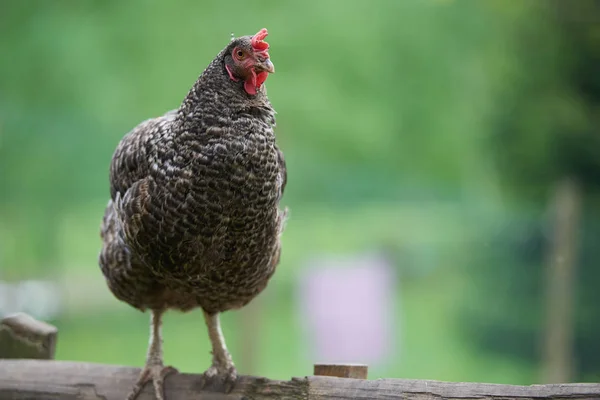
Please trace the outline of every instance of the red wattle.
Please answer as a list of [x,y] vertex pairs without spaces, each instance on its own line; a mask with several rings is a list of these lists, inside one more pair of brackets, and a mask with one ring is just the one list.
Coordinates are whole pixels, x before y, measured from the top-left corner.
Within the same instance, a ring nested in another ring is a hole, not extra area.
[[260,88],[261,86],[266,80],[269,74],[268,72],[264,71],[262,72],[260,72],[257,76],[256,82],[256,86]]
[[251,74],[246,78],[244,85],[244,87],[247,93],[251,95],[255,95],[256,93],[256,89],[260,87],[257,83],[257,75],[253,68],[251,68],[250,71]]
[[254,69],[250,69],[250,75],[246,79],[244,83],[244,88],[247,93],[251,95],[256,95],[257,91],[262,85],[266,80],[269,74],[268,72],[264,71],[257,74]]
[[246,80],[244,83],[244,88],[246,92],[250,95],[256,95],[256,88],[251,81],[252,80]]

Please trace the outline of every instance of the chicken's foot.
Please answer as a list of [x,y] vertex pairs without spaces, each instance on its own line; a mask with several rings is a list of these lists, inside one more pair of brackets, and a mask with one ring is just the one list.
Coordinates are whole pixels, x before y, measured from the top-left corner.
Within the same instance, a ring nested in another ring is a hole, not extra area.
[[204,373],[204,386],[210,381],[220,381],[224,386],[227,393],[231,391],[237,378],[237,372],[231,356],[227,349],[224,337],[221,329],[219,315],[218,313],[211,314],[204,311],[204,317],[212,347],[212,365]]
[[157,400],[165,400],[164,391],[164,380],[167,375],[178,371],[170,366],[164,366],[163,361],[161,327],[161,319],[163,310],[152,310],[151,315],[151,331],[146,363],[127,399],[128,400],[135,400],[141,392],[146,383],[152,381],[154,386],[155,394]]

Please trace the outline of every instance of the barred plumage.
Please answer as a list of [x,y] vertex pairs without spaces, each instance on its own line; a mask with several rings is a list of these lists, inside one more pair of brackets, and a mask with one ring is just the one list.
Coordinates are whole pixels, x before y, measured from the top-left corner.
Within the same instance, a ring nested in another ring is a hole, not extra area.
[[[110,168],[110,200],[106,209],[101,231],[103,243],[99,263],[111,291],[119,299],[141,310],[151,309],[153,314],[153,342],[160,342],[160,316],[167,309],[189,310],[198,307],[204,310],[213,347],[213,365],[206,373],[207,378],[217,376],[232,383],[237,375],[220,334],[217,313],[244,306],[265,288],[279,261],[281,234],[286,213],[278,208],[287,180],[284,158],[276,143],[274,131],[275,113],[267,97],[265,88],[258,83],[254,95],[248,87],[251,76],[246,76],[233,51],[253,52],[252,36],[234,39],[209,65],[194,84],[179,109],[141,123],[121,140],[114,154]],[[160,344],[151,343],[145,370],[130,398],[134,398],[147,380],[154,379],[157,397],[162,398],[163,365]],[[255,78],[262,62],[270,73],[273,68],[264,49],[251,66]],[[240,75],[231,75],[232,69]]]

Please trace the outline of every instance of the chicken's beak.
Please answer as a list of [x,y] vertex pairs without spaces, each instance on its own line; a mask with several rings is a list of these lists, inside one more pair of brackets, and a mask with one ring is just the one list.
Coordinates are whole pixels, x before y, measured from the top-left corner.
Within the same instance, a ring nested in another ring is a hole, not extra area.
[[268,57],[265,59],[257,62],[255,66],[255,70],[257,70],[257,72],[264,71],[271,73],[275,73],[275,68],[273,64]]

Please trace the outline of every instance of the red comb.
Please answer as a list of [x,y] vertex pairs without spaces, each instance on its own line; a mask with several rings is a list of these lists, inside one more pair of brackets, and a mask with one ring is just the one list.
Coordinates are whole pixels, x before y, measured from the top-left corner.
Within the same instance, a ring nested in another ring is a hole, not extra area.
[[260,52],[265,52],[269,49],[269,44],[266,42],[264,42],[264,38],[268,35],[268,32],[266,28],[263,28],[257,33],[253,36],[251,40],[251,44],[254,50]]

